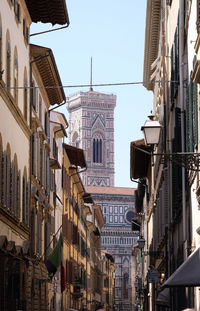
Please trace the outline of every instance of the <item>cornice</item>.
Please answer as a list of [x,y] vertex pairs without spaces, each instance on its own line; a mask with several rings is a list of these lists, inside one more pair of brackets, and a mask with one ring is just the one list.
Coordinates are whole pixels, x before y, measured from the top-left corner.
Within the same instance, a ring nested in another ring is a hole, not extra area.
[[143,79],[143,85],[149,90],[153,90],[153,85],[146,82],[150,81],[150,77],[152,74],[151,65],[155,60],[157,57],[158,47],[159,43],[160,21],[160,17],[161,1],[159,0],[148,0],[147,2],[146,15],[146,19],[145,40],[144,58]]

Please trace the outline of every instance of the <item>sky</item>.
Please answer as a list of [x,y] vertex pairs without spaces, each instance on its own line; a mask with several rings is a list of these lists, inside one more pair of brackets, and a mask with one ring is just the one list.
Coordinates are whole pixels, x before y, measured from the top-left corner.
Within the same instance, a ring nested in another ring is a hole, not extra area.
[[[30,43],[37,44],[46,47],[51,48],[54,55],[66,96],[67,97],[80,91],[88,91],[89,87],[83,88],[66,87],[64,86],[85,85],[90,84],[90,64],[92,56],[93,70],[93,84],[112,83],[139,82],[143,82],[143,70],[144,52],[145,34],[146,0],[125,0],[66,0],[70,24],[68,28],[61,30],[31,37]],[[151,111],[153,105],[152,92],[146,90],[142,84],[136,84],[134,85],[112,86],[94,87],[93,89],[102,93],[115,94],[117,99],[115,114],[115,186],[120,187],[137,187],[137,184],[130,181],[130,142],[144,137],[141,128]],[[53,26],[50,24],[44,24],[39,23],[31,25],[30,33],[34,33],[59,27],[59,25]],[[62,112],[68,118],[66,107],[57,109]]]

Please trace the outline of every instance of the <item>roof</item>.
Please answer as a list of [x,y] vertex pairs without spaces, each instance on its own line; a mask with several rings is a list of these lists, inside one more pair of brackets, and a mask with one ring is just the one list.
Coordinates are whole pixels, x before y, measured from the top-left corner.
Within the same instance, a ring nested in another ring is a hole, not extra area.
[[[62,84],[55,60],[51,49],[49,48],[31,44],[30,47],[31,56],[33,57],[33,61],[36,65],[41,77],[43,84],[44,87],[48,87],[51,86],[53,87],[52,88],[46,88],[46,90],[50,103],[50,105],[60,104],[62,102],[66,100],[66,99],[63,87],[60,87]],[[53,86],[60,86],[58,87],[54,88]]]
[[50,0],[52,1],[46,0],[25,0],[30,15],[33,22],[51,23],[53,25],[58,24],[62,25],[67,24],[69,25],[69,20],[68,13],[65,0]]
[[86,163],[83,149],[78,148],[64,143],[63,146],[66,152],[68,157],[71,164],[77,167],[85,168],[87,167]]
[[99,186],[101,187],[95,186],[87,186],[86,189],[86,191],[92,194],[107,194],[130,195],[134,195],[135,190],[134,188],[116,187],[109,187]]
[[150,161],[151,156],[150,153],[150,147],[145,145],[145,143],[144,139],[139,139],[141,140],[138,140],[131,142],[130,149],[130,178],[133,179],[143,178],[147,177],[147,173]]

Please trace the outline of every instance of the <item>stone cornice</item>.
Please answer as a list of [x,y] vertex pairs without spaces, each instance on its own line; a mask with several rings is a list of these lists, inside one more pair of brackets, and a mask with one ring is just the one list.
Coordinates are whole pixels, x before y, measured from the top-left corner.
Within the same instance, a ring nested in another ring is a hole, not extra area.
[[160,21],[160,17],[161,1],[159,0],[148,0],[147,2],[146,15],[146,20],[145,41],[144,59],[143,78],[143,84],[148,90],[152,90],[153,89],[153,85],[146,82],[150,81],[150,78],[152,74],[151,65],[155,60],[157,57],[158,47],[159,43]]

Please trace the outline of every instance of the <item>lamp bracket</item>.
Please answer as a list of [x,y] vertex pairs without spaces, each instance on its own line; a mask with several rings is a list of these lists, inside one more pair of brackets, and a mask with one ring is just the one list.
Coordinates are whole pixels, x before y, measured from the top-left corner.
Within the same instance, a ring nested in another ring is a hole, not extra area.
[[153,155],[162,157],[161,158],[161,162],[165,165],[166,161],[170,161],[179,165],[186,168],[188,170],[196,171],[200,171],[200,153],[186,152],[180,152],[175,153],[153,153]]

